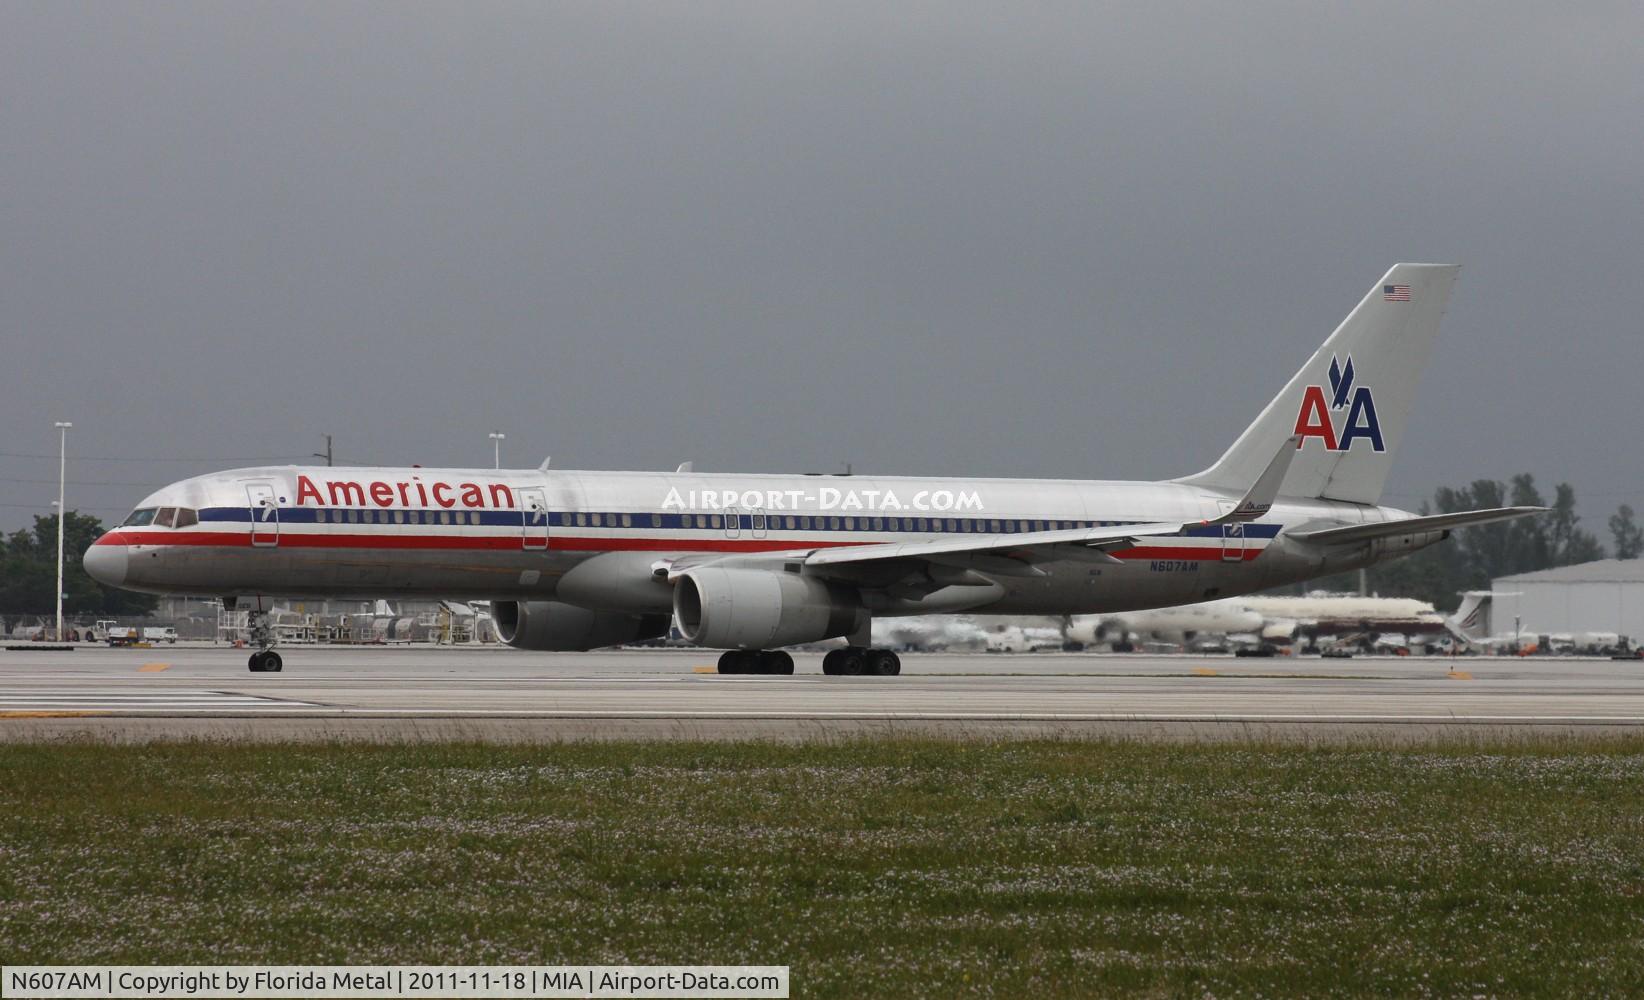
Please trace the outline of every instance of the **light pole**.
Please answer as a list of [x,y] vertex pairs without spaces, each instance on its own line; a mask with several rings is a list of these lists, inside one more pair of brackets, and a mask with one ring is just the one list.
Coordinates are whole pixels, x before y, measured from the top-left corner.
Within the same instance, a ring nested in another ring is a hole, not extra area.
[[56,624],[55,641],[60,644],[63,640],[63,594],[64,524],[66,516],[65,497],[66,449],[66,431],[72,427],[72,423],[59,421],[53,425],[60,430],[60,465],[58,509],[56,596]]
[[500,443],[506,436],[504,433],[492,432],[488,436],[493,440],[494,446],[494,468],[500,470]]

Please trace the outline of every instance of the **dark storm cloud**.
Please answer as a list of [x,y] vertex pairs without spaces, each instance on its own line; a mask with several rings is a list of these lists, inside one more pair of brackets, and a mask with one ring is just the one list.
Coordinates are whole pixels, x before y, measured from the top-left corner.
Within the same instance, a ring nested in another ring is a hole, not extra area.
[[[1644,345],[1639,319],[1644,16],[1636,6],[1380,5],[580,5],[7,4],[0,6],[0,412],[8,455],[55,452],[54,419],[74,419],[71,455],[175,462],[75,461],[69,502],[110,516],[159,482],[261,456],[307,456],[333,432],[340,459],[371,463],[488,464],[490,429],[504,430],[513,464],[600,467],[815,470],[1139,478],[1183,474],[1211,462],[1388,265],[1403,258],[1467,265],[1393,475],[1392,492],[1528,469],[1577,483],[1590,521],[1644,492],[1633,440]],[[0,456],[0,527],[22,524],[55,494],[53,460]]]

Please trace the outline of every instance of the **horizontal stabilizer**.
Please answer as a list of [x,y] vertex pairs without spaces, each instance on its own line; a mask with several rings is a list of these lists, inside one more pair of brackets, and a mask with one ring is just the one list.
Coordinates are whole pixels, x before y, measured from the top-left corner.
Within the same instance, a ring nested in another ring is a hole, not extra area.
[[1550,508],[1534,506],[1521,506],[1450,513],[1340,527],[1308,532],[1287,533],[1286,537],[1309,543],[1331,545],[1355,543],[1374,539],[1479,525],[1547,512]]

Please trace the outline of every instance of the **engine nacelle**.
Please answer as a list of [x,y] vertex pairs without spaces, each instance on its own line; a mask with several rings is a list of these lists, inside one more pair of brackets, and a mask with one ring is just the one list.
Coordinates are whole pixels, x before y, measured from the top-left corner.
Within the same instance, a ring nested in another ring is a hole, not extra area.
[[684,637],[700,646],[729,649],[766,649],[853,634],[869,621],[869,614],[849,590],[811,577],[779,571],[741,568],[704,567],[683,573],[675,582],[674,614]]
[[632,614],[594,611],[573,605],[551,601],[494,601],[492,607],[495,625],[500,640],[516,648],[538,651],[580,651],[665,636],[671,623],[667,614]]

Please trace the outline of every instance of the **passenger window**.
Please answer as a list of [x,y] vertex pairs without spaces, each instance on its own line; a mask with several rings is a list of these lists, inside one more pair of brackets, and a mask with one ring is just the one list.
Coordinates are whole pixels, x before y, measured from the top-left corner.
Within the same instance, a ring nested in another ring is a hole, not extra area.
[[415,525],[421,522],[421,511],[412,510],[407,512],[408,523]]
[[593,513],[590,517],[592,526],[598,527],[602,526],[603,519],[601,513]]
[[829,527],[833,530],[838,530],[841,526],[840,518],[836,517],[831,517],[829,520]]
[[327,519],[327,511],[324,509],[316,509],[314,513],[314,518],[316,523],[326,523]]
[[800,518],[800,526],[801,530],[811,530],[812,526],[810,516],[802,515]]
[[854,531],[856,526],[854,517],[846,517],[844,520],[844,529],[848,531]]
[[711,516],[710,521],[710,526],[713,528],[724,528],[724,516],[716,514]]
[[626,512],[621,515],[621,523],[622,527],[627,528],[632,526],[632,516]]
[[349,509],[346,513],[348,523],[358,523],[358,512],[353,509]]

